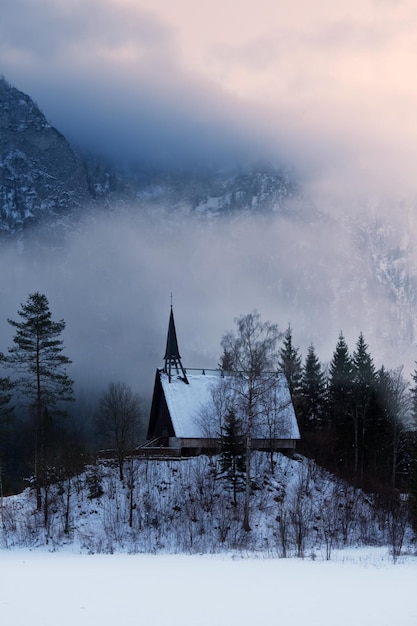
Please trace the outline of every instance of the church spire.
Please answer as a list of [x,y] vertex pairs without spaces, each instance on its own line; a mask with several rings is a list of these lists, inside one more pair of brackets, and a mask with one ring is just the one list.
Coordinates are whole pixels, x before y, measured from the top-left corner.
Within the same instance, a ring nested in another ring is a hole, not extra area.
[[166,347],[164,359],[165,363],[164,371],[168,374],[169,382],[171,382],[171,376],[173,367],[178,375],[180,370],[181,370],[184,382],[188,385],[188,381],[185,370],[182,364],[179,352],[178,344],[174,320],[172,302],[171,307],[168,330]]

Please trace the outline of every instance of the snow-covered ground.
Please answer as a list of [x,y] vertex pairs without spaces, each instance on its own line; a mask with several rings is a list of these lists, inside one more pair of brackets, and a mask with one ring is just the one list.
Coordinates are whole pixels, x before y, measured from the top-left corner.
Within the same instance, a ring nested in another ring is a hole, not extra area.
[[208,626],[268,624],[287,624],[319,626],[415,626],[417,622],[417,603],[415,597],[417,574],[417,558],[404,556],[394,565],[385,548],[336,551],[332,561],[270,558],[238,558],[230,556],[164,555],[79,555],[67,552],[51,553],[41,550],[0,550],[0,606],[1,624],[5,626],[103,626],[119,624],[125,626],[142,624],[148,626]]
[[254,453],[252,460],[252,492],[250,500],[250,533],[243,531],[244,492],[238,491],[236,506],[232,502],[231,486],[220,477],[218,461],[203,456],[179,461],[135,459],[125,463],[125,479],[121,482],[115,461],[101,461],[76,476],[64,477],[49,488],[48,495],[48,517],[45,525],[44,511],[36,511],[36,496],[30,488],[17,495],[4,498],[0,503],[0,548],[64,550],[89,554],[137,553],[148,554],[258,554],[271,557],[333,558],[333,551],[343,548],[385,546],[387,553],[395,548],[395,554],[415,554],[415,537],[408,523],[407,501],[386,502],[355,489],[317,466],[313,461],[297,455],[292,459],[276,454],[272,471],[268,454]]
[[[288,458],[277,454],[272,474],[268,455],[256,454],[253,459],[254,487],[251,499],[251,533],[242,531],[242,492],[233,507],[228,486],[217,476],[215,461],[204,457],[180,461],[136,461],[126,464],[126,481],[120,481],[115,463],[104,461],[87,468],[82,474],[57,482],[49,492],[49,517],[45,527],[43,513],[37,512],[35,494],[29,489],[18,495],[4,498],[1,504],[0,551],[0,626],[130,626],[206,626],[269,624],[292,624],[298,626],[417,626],[417,603],[415,599],[417,560],[414,534],[408,526],[401,526],[401,509],[378,509],[372,497],[343,483],[303,457]],[[394,564],[392,553],[394,534],[402,552]]]

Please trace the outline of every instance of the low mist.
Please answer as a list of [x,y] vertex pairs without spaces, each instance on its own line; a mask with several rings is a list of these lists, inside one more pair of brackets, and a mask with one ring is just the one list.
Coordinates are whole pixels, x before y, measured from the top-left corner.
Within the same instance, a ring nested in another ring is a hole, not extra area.
[[[110,381],[125,381],[149,403],[156,367],[162,367],[172,294],[180,352],[185,367],[216,368],[221,352],[220,342],[224,333],[233,327],[235,317],[258,309],[264,319],[277,323],[283,332],[291,323],[294,343],[305,357],[309,344],[313,343],[322,362],[329,361],[342,329],[352,351],[359,334],[363,332],[377,366],[393,367],[404,363],[408,375],[414,359],[414,329],[407,326],[406,314],[376,280],[367,264],[368,258],[348,229],[328,218],[298,221],[278,216],[235,216],[210,222],[190,216],[148,216],[132,212],[88,217],[59,244],[32,248],[26,240],[24,247],[13,242],[2,246],[0,258],[3,269],[2,296],[0,305],[1,351],[6,352],[12,341],[13,330],[7,323],[7,318],[18,319],[17,311],[30,293],[40,291],[48,297],[53,319],[63,319],[67,322],[64,334],[65,352],[73,361],[69,372],[75,380],[77,395],[104,391]],[[393,247],[399,236],[398,230],[386,234],[388,247]]]

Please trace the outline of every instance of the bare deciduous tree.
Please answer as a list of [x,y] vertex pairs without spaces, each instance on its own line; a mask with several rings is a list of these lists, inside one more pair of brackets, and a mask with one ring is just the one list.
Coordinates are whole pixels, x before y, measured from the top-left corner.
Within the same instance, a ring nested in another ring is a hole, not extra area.
[[107,391],[102,395],[99,402],[99,410],[96,419],[96,427],[101,441],[106,445],[114,447],[118,460],[120,481],[124,481],[124,462],[126,453],[134,447],[138,442],[138,433],[142,415],[142,403],[140,398],[137,394],[133,393],[129,386],[120,382],[113,382],[108,385]]
[[262,322],[260,314],[256,311],[239,317],[235,321],[236,327],[235,331],[229,331],[223,338],[221,344],[224,351],[223,362],[227,362],[229,367],[233,368],[233,374],[227,377],[228,384],[234,398],[234,409],[244,425],[246,448],[246,470],[245,501],[243,527],[246,531],[250,531],[251,453],[251,443],[254,430],[258,424],[262,413],[261,399],[265,396],[276,382],[276,373],[278,360],[277,345],[280,334],[276,325],[269,322]]

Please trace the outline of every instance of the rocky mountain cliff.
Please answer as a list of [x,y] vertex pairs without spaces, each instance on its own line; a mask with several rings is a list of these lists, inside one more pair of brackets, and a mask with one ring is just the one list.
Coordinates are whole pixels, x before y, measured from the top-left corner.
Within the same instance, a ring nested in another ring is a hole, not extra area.
[[235,171],[203,173],[177,172],[151,172],[139,168],[120,174],[113,168],[82,157],[75,152],[62,134],[53,128],[30,97],[13,87],[4,78],[0,80],[0,233],[15,233],[34,225],[49,226],[70,221],[92,207],[99,209],[119,209],[128,206],[137,211],[159,211],[162,206],[169,213],[194,213],[206,217],[215,217],[233,212],[288,212],[288,202],[297,195],[296,185],[289,175],[266,165],[258,165]]
[[13,87],[3,77],[0,81],[0,233],[14,233],[31,225],[37,225],[54,220],[65,220],[91,201],[92,195],[89,188],[86,169],[82,159],[75,153],[62,134],[52,127],[30,97]]

